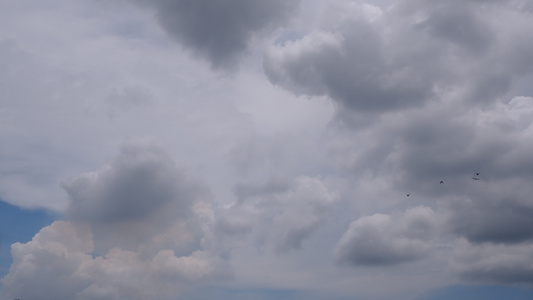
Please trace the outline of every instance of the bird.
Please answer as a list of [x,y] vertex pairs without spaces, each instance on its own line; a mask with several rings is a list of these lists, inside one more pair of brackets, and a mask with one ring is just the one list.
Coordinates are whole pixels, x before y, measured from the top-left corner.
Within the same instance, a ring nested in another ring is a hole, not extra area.
[[441,180],[440,183],[441,184],[443,184],[445,182]]
[[476,176],[479,176],[481,174],[478,172],[476,172]]
[[407,195],[408,198],[410,195],[410,193],[405,195]]
[[480,180],[480,178],[473,177],[472,179],[475,180]]

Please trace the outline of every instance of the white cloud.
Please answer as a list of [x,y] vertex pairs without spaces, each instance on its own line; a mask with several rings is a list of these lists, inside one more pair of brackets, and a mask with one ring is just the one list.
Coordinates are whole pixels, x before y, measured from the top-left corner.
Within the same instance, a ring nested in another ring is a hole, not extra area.
[[252,242],[260,248],[265,247],[268,252],[272,244],[276,252],[281,253],[296,249],[302,249],[302,243],[312,235],[324,220],[337,197],[333,192],[329,191],[320,178],[298,177],[292,181],[283,179],[273,180],[260,185],[244,184],[237,185],[234,190],[239,201],[232,206],[221,211],[221,216],[217,222],[219,233],[230,235],[252,233]]

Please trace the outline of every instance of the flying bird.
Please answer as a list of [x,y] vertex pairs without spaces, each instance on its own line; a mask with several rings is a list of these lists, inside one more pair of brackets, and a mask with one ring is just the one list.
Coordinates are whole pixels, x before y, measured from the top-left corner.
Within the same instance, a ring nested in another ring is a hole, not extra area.
[[478,172],[477,171],[476,176],[479,176],[481,174]]
[[480,178],[473,177],[472,179],[475,180],[480,180]]
[[407,195],[408,198],[410,195],[410,193],[405,195]]
[[445,181],[440,181],[440,184],[443,184],[444,182]]

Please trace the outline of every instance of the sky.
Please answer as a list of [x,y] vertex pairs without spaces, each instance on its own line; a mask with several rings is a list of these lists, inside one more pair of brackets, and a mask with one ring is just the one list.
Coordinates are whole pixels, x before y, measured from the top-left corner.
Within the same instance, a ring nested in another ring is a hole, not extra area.
[[533,295],[533,77],[533,2],[526,0],[304,0],[78,0],[21,0],[0,2],[0,299],[82,300],[115,299],[202,300],[206,299],[289,300],[405,299],[422,300],[467,299],[531,299]]

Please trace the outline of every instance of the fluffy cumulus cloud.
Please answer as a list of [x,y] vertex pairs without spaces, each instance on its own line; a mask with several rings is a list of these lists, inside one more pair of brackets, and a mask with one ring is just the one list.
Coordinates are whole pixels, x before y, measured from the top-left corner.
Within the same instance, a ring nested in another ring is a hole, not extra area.
[[[291,181],[284,179],[270,181],[263,184],[237,184],[234,189],[236,203],[229,208],[219,209],[217,219],[210,203],[211,196],[202,184],[188,179],[174,161],[156,142],[149,140],[133,140],[123,144],[120,153],[112,163],[98,171],[80,175],[64,183],[64,188],[70,198],[65,221],[57,221],[44,228],[27,243],[12,244],[13,263],[7,276],[2,279],[4,297],[35,298],[46,294],[45,299],[151,299],[155,297],[162,299],[173,299],[194,286],[224,281],[233,278],[233,269],[226,256],[250,234],[251,238],[245,242],[256,243],[257,247],[278,253],[302,249],[302,243],[316,231],[334,202],[336,195],[329,191],[319,178],[301,177]],[[29,284],[40,288],[26,289]]]
[[[533,215],[532,189],[533,171],[533,34],[533,4],[526,0],[481,0],[449,1],[425,0],[380,1],[338,0],[287,1],[207,0],[52,1],[50,5],[25,0],[16,5],[0,4],[0,145],[0,186],[0,199],[20,207],[46,207],[61,216],[32,237],[11,245],[12,265],[3,273],[1,299],[213,299],[324,298],[333,299],[423,299],[428,291],[456,284],[533,285]],[[220,75],[229,69],[233,76]],[[119,154],[112,158],[120,142]]]
[[[528,260],[519,253],[530,247],[530,159],[532,141],[530,116],[533,98],[521,96],[531,94],[530,88],[524,88],[523,82],[533,70],[531,53],[516,54],[531,48],[533,40],[521,28],[532,21],[525,1],[469,1],[459,5],[434,1],[401,1],[383,9],[377,6],[337,0],[325,10],[317,29],[300,38],[273,46],[265,52],[264,67],[270,81],[295,93],[313,96],[325,95],[337,104],[337,120],[345,125],[343,138],[329,141],[329,153],[338,168],[355,180],[357,207],[364,211],[379,211],[358,218],[351,223],[337,245],[334,254],[338,263],[356,266],[377,266],[396,265],[416,261],[443,249],[433,248],[443,243],[459,249],[453,256],[462,262],[472,253],[494,253],[503,257],[508,254],[515,260]],[[486,261],[480,258],[477,262],[457,264],[462,266],[450,268],[463,279],[495,283],[529,282],[526,267],[514,271],[505,272],[506,259],[493,263],[493,275],[484,276],[482,270]],[[424,203],[434,216],[426,218],[429,235],[423,238],[410,236],[399,224],[409,221],[410,206]],[[393,212],[397,206],[406,208],[404,215]],[[453,242],[449,238],[463,240],[465,244]],[[505,19],[508,26],[497,26]]]
[[[68,221],[57,221],[41,230],[29,243],[17,243],[12,246],[13,263],[7,276],[2,279],[4,297],[60,299],[150,299],[154,298],[173,299],[188,286],[197,283],[231,278],[231,269],[228,263],[206,247],[209,236],[209,227],[212,222],[212,210],[207,202],[207,193],[201,185],[187,180],[171,158],[158,146],[150,142],[137,141],[124,144],[119,155],[114,163],[100,171],[84,174],[64,184],[71,200],[66,215]],[[26,289],[32,285],[40,287],[35,289]]]
[[171,158],[159,146],[137,142],[131,142],[123,145],[119,156],[111,165],[97,172],[84,174],[65,183],[64,187],[69,196],[70,202],[66,212],[68,218],[91,223],[94,231],[98,232],[96,243],[96,250],[107,251],[113,247],[119,246],[123,249],[138,251],[139,247],[150,245],[155,237],[164,241],[164,234],[173,234],[173,230],[179,230],[184,234],[171,239],[175,243],[173,250],[176,246],[185,247],[189,243],[197,243],[196,233],[191,232],[188,228],[195,219],[195,207],[208,200],[209,194],[205,188],[187,180]]
[[[6,299],[15,297],[26,298],[61,299],[151,299],[155,297],[163,299],[173,299],[190,285],[200,281],[225,279],[228,275],[227,266],[224,261],[201,250],[196,251],[186,256],[177,256],[172,249],[161,250],[153,257],[143,258],[139,253],[118,248],[113,248],[104,255],[94,257],[91,232],[89,227],[70,222],[56,221],[51,225],[42,229],[31,241],[25,244],[16,243],[12,246],[13,260],[9,275],[2,279],[3,294]],[[28,286],[36,287],[29,290]]]
[[351,223],[348,230],[344,234],[338,244],[335,253],[336,258],[339,263],[347,263],[357,266],[373,266],[390,265],[417,260],[428,254],[431,246],[431,241],[436,235],[437,222],[434,212],[428,207],[415,207],[404,212],[392,215],[378,214],[363,217]]
[[299,0],[284,1],[280,0],[266,1],[250,0],[231,0],[217,1],[203,0],[199,1],[181,0],[164,0],[152,1],[136,0],[134,1],[154,7],[159,21],[166,32],[194,54],[207,59],[214,68],[233,68],[234,64],[238,62],[254,37],[266,31],[276,29],[284,25],[298,6]]
[[[498,99],[509,91],[515,77],[532,71],[533,57],[521,51],[531,48],[533,41],[521,27],[530,23],[529,13],[522,11],[523,2],[470,1],[459,5],[455,2],[440,3],[436,1],[403,1],[395,3],[385,10],[373,5],[346,1],[333,1],[331,7],[325,12],[318,30],[311,32],[300,39],[285,42],[270,48],[264,55],[264,68],[272,82],[298,94],[329,96],[343,109],[353,112],[381,112],[421,106],[428,102],[458,98],[462,101],[490,103]],[[508,26],[497,26],[505,19]],[[517,53],[522,53],[517,60]]]
[[[454,258],[448,269],[463,280],[494,284],[531,283],[528,254],[531,250],[531,173],[529,153],[533,144],[531,116],[533,101],[532,97],[515,97],[507,103],[498,103],[487,109],[473,108],[468,113],[456,115],[456,111],[446,111],[449,107],[438,105],[439,109],[425,109],[421,115],[418,111],[389,115],[395,122],[382,124],[373,127],[373,136],[369,138],[367,129],[354,133],[355,139],[339,144],[332,144],[332,153],[342,167],[360,182],[359,192],[364,192],[368,186],[373,189],[380,187],[380,191],[373,190],[364,196],[378,199],[391,198],[390,191],[395,191],[397,204],[392,206],[410,207],[422,203],[432,208],[409,208],[403,213],[381,213],[365,216],[353,221],[338,244],[335,253],[337,262],[356,266],[379,266],[413,262],[437,253]],[[426,211],[425,225],[418,223],[429,234],[423,237],[409,237],[410,233],[417,232],[414,228],[407,230],[402,224],[409,223],[415,211]],[[361,145],[353,140],[367,140],[367,145]],[[448,245],[451,252],[442,249],[441,245]]]

